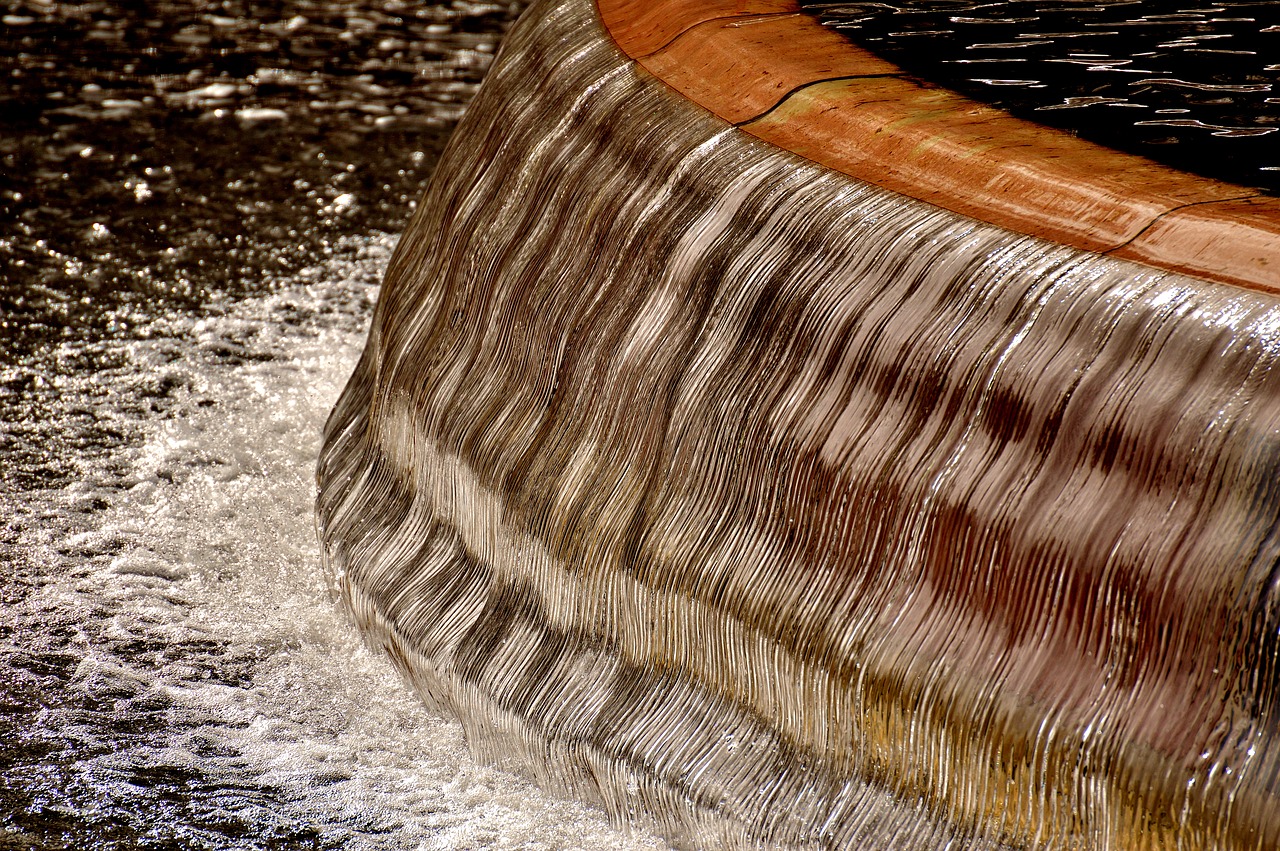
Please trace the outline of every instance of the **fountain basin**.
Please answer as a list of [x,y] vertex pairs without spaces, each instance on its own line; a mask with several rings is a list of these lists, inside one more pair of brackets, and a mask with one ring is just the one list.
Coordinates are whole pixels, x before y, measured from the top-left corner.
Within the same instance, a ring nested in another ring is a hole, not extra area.
[[1023,120],[919,80],[825,28],[789,0],[705,3],[670,0],[644,4],[631,0],[599,0],[601,18],[623,52],[687,98],[755,136],[845,174],[980,220],[1085,250],[1104,253],[1208,279],[1275,291],[1280,285],[1280,200],[1254,189],[1199,177]]

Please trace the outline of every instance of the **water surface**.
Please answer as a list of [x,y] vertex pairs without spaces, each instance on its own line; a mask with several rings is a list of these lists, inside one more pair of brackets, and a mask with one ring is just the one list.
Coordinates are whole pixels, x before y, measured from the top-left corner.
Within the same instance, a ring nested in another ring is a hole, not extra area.
[[472,763],[456,725],[428,714],[381,657],[369,653],[329,596],[314,543],[312,473],[321,423],[353,365],[390,251],[443,145],[521,4],[463,2],[91,3],[10,3],[0,28],[0,516],[0,848],[644,848],[649,840],[623,838],[586,807],[549,798],[511,775]]
[[919,76],[1034,121],[1058,127],[1107,146],[1135,153],[1185,170],[1273,192],[1280,191],[1280,22],[1280,4],[1263,0],[1225,0],[1214,4],[1180,0],[891,0],[887,2],[839,3],[802,0],[801,6],[840,33]]

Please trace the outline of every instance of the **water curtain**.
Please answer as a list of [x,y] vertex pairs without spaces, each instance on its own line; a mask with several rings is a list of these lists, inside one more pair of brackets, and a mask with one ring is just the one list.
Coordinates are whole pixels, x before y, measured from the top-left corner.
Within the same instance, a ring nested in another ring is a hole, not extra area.
[[693,106],[617,52],[588,0],[544,0],[524,17],[454,137],[390,265],[363,358],[327,425],[318,507],[328,567],[353,615],[429,702],[459,717],[477,754],[660,831],[680,847],[1269,849],[1280,835],[1280,534],[1280,299],[1264,292],[1212,283],[1023,236],[848,178],[754,138]]

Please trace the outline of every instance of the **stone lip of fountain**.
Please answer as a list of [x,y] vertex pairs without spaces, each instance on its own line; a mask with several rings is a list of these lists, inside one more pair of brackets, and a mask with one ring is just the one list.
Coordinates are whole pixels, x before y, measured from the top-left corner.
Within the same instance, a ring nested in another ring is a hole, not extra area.
[[847,175],[986,222],[1067,245],[1205,279],[1270,292],[1280,292],[1280,199],[1250,188],[1196,176],[1029,122],[918,80],[804,15],[793,0],[596,0],[603,23],[623,52],[685,97],[754,136]]

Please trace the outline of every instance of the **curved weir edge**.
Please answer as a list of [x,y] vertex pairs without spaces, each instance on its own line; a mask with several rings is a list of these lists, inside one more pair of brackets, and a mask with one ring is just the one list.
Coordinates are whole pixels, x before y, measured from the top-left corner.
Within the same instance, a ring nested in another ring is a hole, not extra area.
[[604,25],[624,53],[682,95],[752,135],[844,174],[983,221],[1062,244],[1208,280],[1272,292],[1280,291],[1280,199],[1250,188],[1193,175],[1022,119],[907,75],[902,69],[853,44],[802,12],[792,0],[595,0]]

